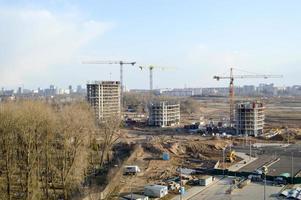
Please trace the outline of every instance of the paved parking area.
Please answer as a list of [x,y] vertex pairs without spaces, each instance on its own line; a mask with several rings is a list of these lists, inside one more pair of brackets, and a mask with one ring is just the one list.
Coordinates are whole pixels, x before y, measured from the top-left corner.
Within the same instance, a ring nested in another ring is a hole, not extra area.
[[[260,183],[250,183],[250,184],[241,189],[235,189],[231,195],[231,200],[240,200],[242,199],[247,200],[260,199],[264,199],[264,185]],[[282,187],[267,185],[266,188],[266,199],[271,199],[269,200],[275,199],[273,200],[278,199],[278,193],[281,191]]]
[[[264,199],[264,185],[260,183],[251,183],[243,188],[242,189],[238,189],[238,188],[233,191],[232,194],[226,194],[226,192],[230,187],[230,182],[231,184],[233,178],[225,178],[213,185],[207,189],[202,191],[196,195],[191,198],[188,199],[191,200],[201,200],[199,199],[206,200],[245,200]],[[278,193],[281,191],[282,187],[267,185],[266,188],[266,199],[278,199]]]

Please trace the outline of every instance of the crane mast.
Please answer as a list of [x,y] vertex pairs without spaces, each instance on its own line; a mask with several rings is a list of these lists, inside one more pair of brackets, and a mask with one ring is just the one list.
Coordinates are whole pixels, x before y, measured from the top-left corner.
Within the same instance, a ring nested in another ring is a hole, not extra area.
[[149,72],[149,96],[151,97],[149,97],[151,100],[153,89],[153,70],[156,69],[160,69],[162,70],[169,69],[169,67],[163,67],[151,65],[147,66],[140,66],[138,67],[142,70],[144,68],[148,68]]
[[234,107],[234,81],[233,72],[233,68],[231,68],[230,71],[230,80],[229,91],[229,95],[230,111],[230,120],[231,126],[234,122],[234,114],[235,116]]

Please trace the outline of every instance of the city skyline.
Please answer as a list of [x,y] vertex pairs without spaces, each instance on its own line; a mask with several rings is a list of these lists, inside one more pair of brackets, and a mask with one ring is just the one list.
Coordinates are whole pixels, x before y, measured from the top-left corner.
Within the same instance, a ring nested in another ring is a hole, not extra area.
[[[87,60],[123,60],[136,61],[140,64],[152,64],[161,66],[176,67],[171,71],[154,71],[154,88],[172,88],[195,87],[228,87],[228,81],[217,81],[213,79],[213,75],[220,75],[229,74],[229,68],[233,66],[248,71],[255,72],[259,74],[283,74],[283,79],[264,79],[240,80],[236,81],[235,85],[257,85],[261,83],[274,83],[278,86],[300,85],[299,77],[301,60],[298,48],[301,44],[300,28],[301,16],[298,9],[301,2],[297,1],[255,1],[249,2],[234,0],[225,2],[217,1],[192,1],[188,2],[166,0],[162,1],[157,0],[150,2],[131,1],[123,2],[109,2],[92,0],[86,1],[66,1],[62,0],[46,1],[30,1],[16,0],[12,1],[0,1],[1,38],[2,50],[0,54],[0,87],[15,88],[22,86],[26,88],[48,87],[53,82],[60,87],[70,85],[84,84],[90,80],[119,80],[119,66],[103,65],[84,65],[80,62]],[[137,66],[125,66],[124,86],[129,89],[140,88],[149,89],[148,70],[140,71]]]

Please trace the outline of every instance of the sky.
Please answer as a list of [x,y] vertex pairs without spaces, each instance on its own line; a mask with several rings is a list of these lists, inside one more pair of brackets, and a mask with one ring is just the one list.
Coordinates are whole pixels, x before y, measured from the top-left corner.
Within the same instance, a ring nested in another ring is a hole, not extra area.
[[300,84],[301,64],[301,0],[295,0],[185,0],[43,0],[0,0],[0,87],[15,88],[21,86],[27,88],[47,87],[51,84],[63,87],[70,85],[84,85],[87,81],[100,80],[119,80],[119,65],[92,65],[82,64],[83,61],[104,60],[114,60],[137,61],[137,66],[124,65],[124,84],[127,89],[139,88],[143,89],[149,87],[149,70],[139,70],[138,65],[152,65],[167,68],[163,70],[159,68],[154,70],[154,88],[197,87],[224,87],[229,85],[228,80],[215,81],[213,75],[228,75],[230,67],[235,67],[234,74],[261,74],[284,75],[281,79],[238,79],[234,81],[236,85],[267,83],[274,83],[278,86],[286,86]]

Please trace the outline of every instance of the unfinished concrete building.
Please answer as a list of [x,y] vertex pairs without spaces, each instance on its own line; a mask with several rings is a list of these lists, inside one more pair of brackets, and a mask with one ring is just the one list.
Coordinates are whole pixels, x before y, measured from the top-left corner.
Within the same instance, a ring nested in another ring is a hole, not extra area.
[[179,125],[180,123],[180,104],[178,103],[174,103],[163,101],[159,102],[157,102],[150,104],[149,109],[149,125],[152,126],[165,127]]
[[263,133],[264,123],[264,109],[265,109],[262,103],[258,102],[254,101],[256,102],[240,102],[236,104],[236,133],[239,134],[244,134],[257,136]]
[[87,86],[87,100],[89,103],[93,108],[95,113],[96,119],[102,120],[109,117],[114,116],[120,116],[120,109],[121,111],[120,102],[120,82],[118,81],[94,81],[96,82],[88,83]]

